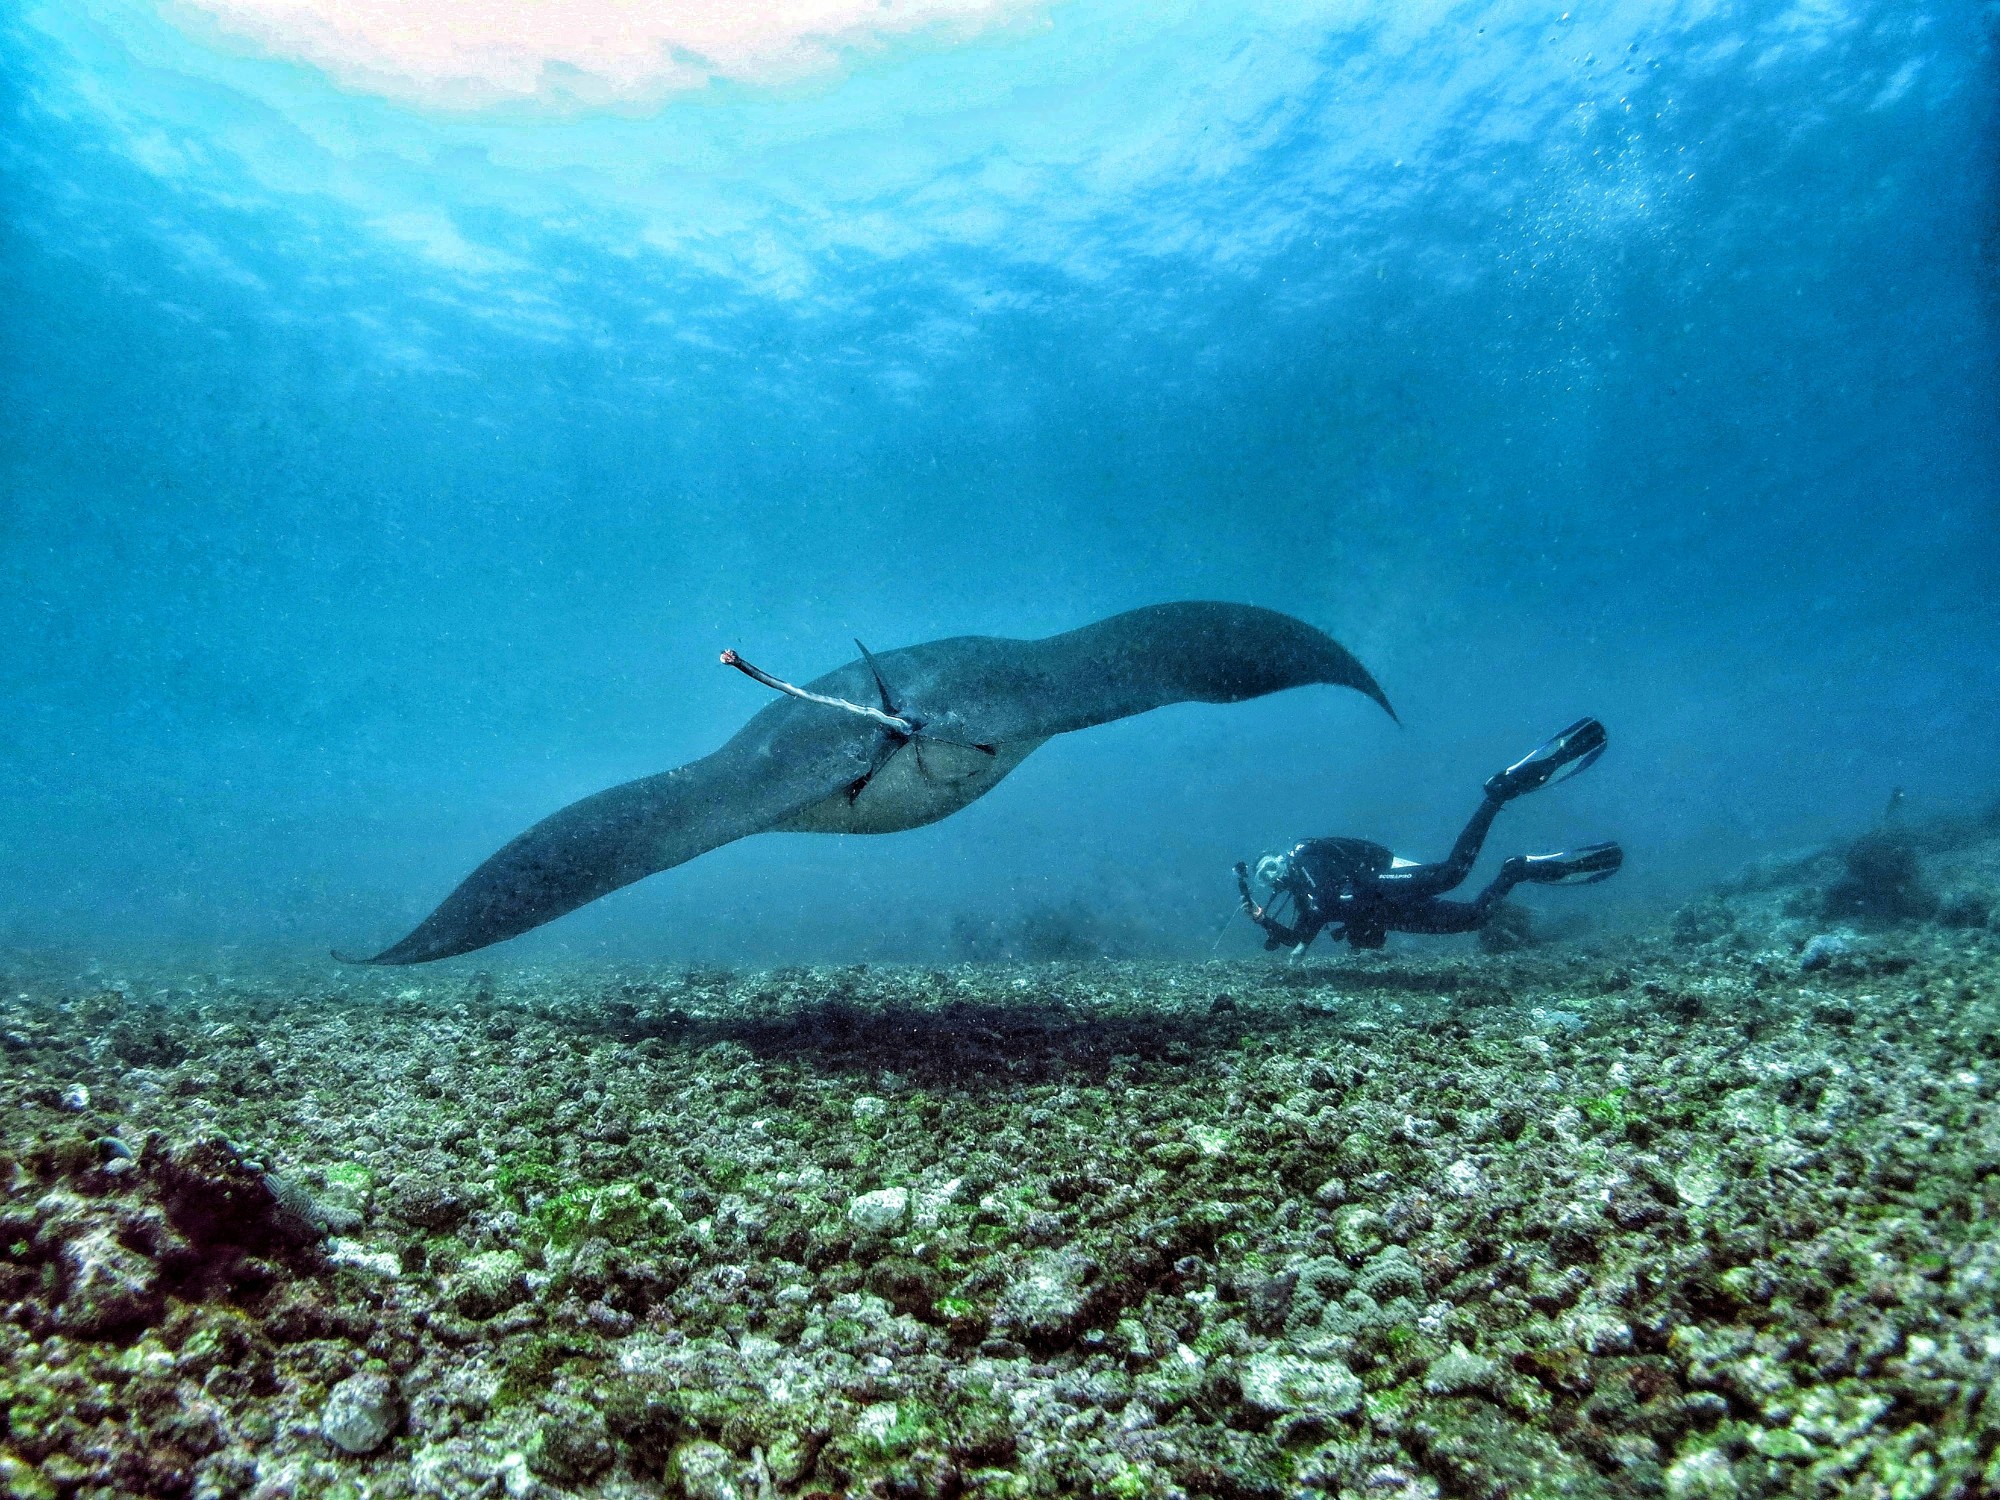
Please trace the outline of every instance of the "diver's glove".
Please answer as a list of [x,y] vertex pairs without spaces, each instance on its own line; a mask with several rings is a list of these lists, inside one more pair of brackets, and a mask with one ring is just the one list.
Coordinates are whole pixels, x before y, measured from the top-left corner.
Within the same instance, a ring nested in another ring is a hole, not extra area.
[[1505,801],[1581,772],[1602,754],[1607,744],[1607,732],[1597,719],[1585,717],[1556,735],[1525,757],[1489,779],[1484,788],[1487,796],[1498,801]]

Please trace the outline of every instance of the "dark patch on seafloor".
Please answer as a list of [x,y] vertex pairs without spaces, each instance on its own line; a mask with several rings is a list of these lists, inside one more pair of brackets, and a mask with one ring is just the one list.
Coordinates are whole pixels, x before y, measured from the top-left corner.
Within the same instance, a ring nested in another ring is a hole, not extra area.
[[20,958],[1,1003],[0,1497],[460,1495],[1042,1495],[1974,1495],[2000,1483],[2000,997],[2000,825],[1989,819],[1892,829],[1754,872],[1681,911],[1667,934],[1481,954],[1430,947],[1305,962],[784,970],[764,974],[448,977],[51,978]]

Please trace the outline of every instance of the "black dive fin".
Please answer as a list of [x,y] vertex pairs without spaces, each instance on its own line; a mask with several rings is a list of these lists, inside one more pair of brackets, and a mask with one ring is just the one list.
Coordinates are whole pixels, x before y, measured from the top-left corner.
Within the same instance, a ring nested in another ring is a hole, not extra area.
[[1606,731],[1598,719],[1587,717],[1573,724],[1503,771],[1488,779],[1484,788],[1488,796],[1500,800],[1508,800],[1578,774],[1589,767],[1602,755],[1607,743]]
[[1522,879],[1530,883],[1549,885],[1592,884],[1608,879],[1622,867],[1623,849],[1614,841],[1557,853],[1528,855],[1522,858]]

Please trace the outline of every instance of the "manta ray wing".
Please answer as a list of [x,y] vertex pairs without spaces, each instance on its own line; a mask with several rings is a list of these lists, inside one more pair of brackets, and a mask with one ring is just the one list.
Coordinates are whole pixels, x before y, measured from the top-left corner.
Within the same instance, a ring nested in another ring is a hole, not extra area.
[[522,833],[481,864],[409,935],[372,958],[342,960],[383,966],[422,963],[477,950],[535,928],[620,888],[750,834],[764,831],[837,790],[853,773],[845,757],[821,755],[786,763],[760,764],[742,752],[740,737],[721,751],[677,769],[610,788],[565,807]]
[[962,636],[859,658],[806,685],[811,692],[857,704],[877,698],[923,727],[899,749],[881,726],[822,703],[785,697],[758,712],[720,751],[679,769],[609,789],[564,808],[522,834],[480,865],[408,937],[361,963],[411,964],[462,954],[528,931],[610,892],[742,837],[765,831],[892,832],[939,820],[982,796],[1047,738],[1181,702],[1233,703],[1312,683],[1354,687],[1395,715],[1378,684],[1354,656],[1315,627],[1275,611],[1233,604],[1190,602],[1147,607],[1041,640]]
[[940,682],[939,693],[966,704],[967,721],[993,740],[1044,739],[1182,702],[1234,703],[1309,684],[1347,686],[1363,693],[1395,717],[1378,683],[1352,654],[1320,630],[1277,611],[1235,604],[1187,602],[1139,608],[1066,633],[1034,641],[994,641],[1003,652],[959,654],[974,681]]

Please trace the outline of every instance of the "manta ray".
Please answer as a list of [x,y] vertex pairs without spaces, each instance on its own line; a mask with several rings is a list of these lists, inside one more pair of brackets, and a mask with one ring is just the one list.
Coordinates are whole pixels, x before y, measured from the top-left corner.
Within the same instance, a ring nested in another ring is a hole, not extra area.
[[1268,609],[1227,603],[1179,602],[1140,608],[1041,640],[963,635],[876,654],[856,642],[862,656],[799,688],[725,651],[721,660],[781,694],[714,753],[681,767],[610,788],[560,809],[511,841],[479,866],[407,936],[370,958],[334,954],[344,962],[405,966],[465,954],[529,931],[633,882],[760,832],[890,833],[937,822],[982,797],[1049,738],[1181,702],[1234,703],[1313,683],[1353,687],[1395,715],[1381,688],[1351,652],[1304,621]]

